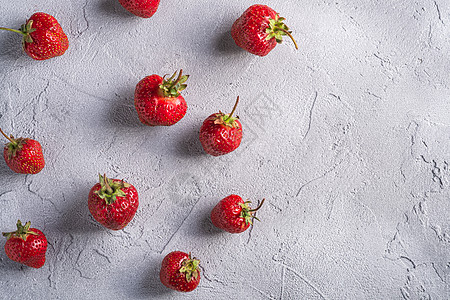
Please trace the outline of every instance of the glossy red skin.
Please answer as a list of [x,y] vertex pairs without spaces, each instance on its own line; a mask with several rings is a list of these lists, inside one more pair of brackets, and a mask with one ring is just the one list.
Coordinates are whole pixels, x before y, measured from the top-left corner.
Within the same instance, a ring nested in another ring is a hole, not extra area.
[[163,77],[156,75],[152,75],[144,78],[137,84],[135,92],[135,106],[140,120],[143,124],[151,126],[170,126],[175,124],[181,120],[185,116],[187,109],[187,105],[185,100],[181,95],[177,97],[165,97],[158,94],[159,86],[163,81]]
[[265,30],[269,27],[269,18],[275,19],[278,14],[271,8],[265,5],[253,5],[246,10],[232,25],[231,34],[235,42],[238,46],[251,53],[260,56],[265,56],[272,50],[273,50],[277,43],[275,39],[265,40],[268,35]]
[[133,14],[139,17],[145,18],[149,18],[153,16],[156,12],[158,8],[160,1],[161,0],[119,0],[119,3],[127,10]]
[[248,229],[251,223],[246,223],[244,218],[240,217],[240,215],[242,208],[238,203],[244,203],[243,199],[237,195],[230,195],[219,202],[213,209],[211,213],[211,220],[213,225],[228,232],[233,233],[241,233]]
[[200,136],[199,138],[204,150],[209,154],[214,156],[218,156],[226,154],[231,152],[238,148],[241,142],[242,138],[242,126],[239,120],[236,120],[238,127],[235,128],[221,124],[214,124],[215,120],[221,115],[220,113],[211,115],[204,121],[200,131]]
[[[139,206],[138,194],[136,189],[132,184],[127,188],[122,188],[122,191],[127,195],[124,197],[117,197],[117,200],[113,204],[107,205],[105,200],[100,198],[95,192],[101,189],[100,183],[96,183],[90,191],[88,199],[88,206],[91,213],[98,222],[107,228],[113,230],[121,230],[132,220]],[[121,180],[113,179],[114,182],[121,182]]]
[[44,234],[38,229],[34,228],[30,228],[29,231],[32,231],[38,233],[38,235],[34,235],[32,234],[28,235],[25,241],[19,237],[13,236],[5,242],[5,251],[7,256],[12,260],[33,268],[40,268],[44,265],[45,261],[45,256],[48,244],[47,240]]
[[67,37],[57,20],[52,16],[45,13],[39,12],[32,15],[28,21],[33,20],[32,28],[37,30],[29,34],[33,40],[33,43],[24,42],[24,51],[31,57],[36,60],[44,60],[58,56],[63,55],[70,45]]
[[7,144],[4,148],[3,155],[6,163],[10,169],[17,173],[24,174],[35,174],[40,172],[45,166],[45,162],[41,146],[39,142],[35,140],[31,139],[25,139],[22,149],[17,151],[14,156],[9,159],[9,150]]
[[200,281],[200,268],[198,271],[198,275],[197,279],[192,278],[190,282],[187,282],[185,275],[179,271],[182,266],[182,262],[186,259],[189,259],[189,254],[179,251],[174,251],[165,256],[162,262],[160,273],[160,279],[163,284],[167,287],[174,290],[182,292],[189,292],[194,290],[198,285]]

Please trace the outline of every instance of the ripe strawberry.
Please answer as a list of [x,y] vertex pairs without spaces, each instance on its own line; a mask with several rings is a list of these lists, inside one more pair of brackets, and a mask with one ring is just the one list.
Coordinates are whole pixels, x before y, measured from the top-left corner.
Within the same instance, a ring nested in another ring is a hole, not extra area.
[[134,186],[121,180],[115,179],[110,179],[105,176],[99,175],[99,183],[95,184],[90,191],[88,199],[88,206],[91,213],[97,221],[107,228],[114,230],[121,230],[132,220],[138,208],[139,203],[137,190]]
[[145,18],[149,18],[153,16],[156,12],[158,8],[160,0],[119,0],[119,3],[127,10],[135,15],[139,17]]
[[27,138],[19,138],[15,139],[12,135],[9,138],[0,128],[0,133],[4,135],[10,142],[5,145],[3,155],[6,163],[10,169],[17,173],[26,174],[35,174],[40,172],[44,168],[45,164],[41,146],[39,142],[35,140]]
[[254,215],[255,212],[260,209],[265,200],[265,199],[262,200],[258,207],[254,209],[250,209],[249,205],[250,201],[244,201],[240,196],[236,195],[230,195],[219,202],[213,209],[211,213],[211,218],[212,222],[215,226],[224,230],[231,233],[241,233],[248,229],[248,228],[252,223],[252,219],[254,218],[258,220]]
[[200,131],[200,141],[205,151],[209,154],[215,156],[223,155],[233,151],[239,147],[242,139],[242,126],[237,117],[231,117],[235,111],[239,101],[239,97],[238,97],[231,114],[225,114],[221,112],[211,115],[204,121]]
[[231,34],[235,42],[238,46],[251,53],[256,55],[263,56],[267,55],[276,45],[278,43],[282,43],[284,35],[288,35],[294,43],[296,49],[298,49],[297,43],[291,34],[288,27],[282,22],[286,19],[280,17],[273,9],[265,5],[253,5],[246,10],[234,23],[232,27]]
[[185,99],[180,95],[180,91],[184,90],[188,86],[184,83],[189,79],[189,75],[182,75],[183,70],[180,70],[178,77],[174,80],[176,72],[169,79],[155,75],[148,76],[143,79],[137,84],[135,92],[135,106],[140,120],[143,124],[151,126],[169,126],[175,124],[183,118],[187,110],[187,105]]
[[39,12],[32,15],[26,23],[22,25],[20,30],[16,30],[2,27],[0,27],[1,30],[6,30],[22,34],[23,36],[23,48],[30,57],[36,60],[44,60],[58,56],[63,55],[70,45],[67,37],[57,20],[52,16],[45,13]]
[[45,235],[39,230],[35,228],[30,228],[31,224],[29,221],[23,226],[20,220],[17,221],[17,231],[6,233],[2,233],[7,239],[5,246],[5,251],[8,257],[12,260],[33,268],[41,268],[45,262],[45,256],[48,244]]
[[160,280],[165,286],[174,290],[182,292],[189,292],[194,290],[198,285],[200,281],[200,272],[199,265],[200,261],[196,258],[192,259],[190,252],[189,254],[179,251],[174,251],[165,256],[162,262],[160,273]]

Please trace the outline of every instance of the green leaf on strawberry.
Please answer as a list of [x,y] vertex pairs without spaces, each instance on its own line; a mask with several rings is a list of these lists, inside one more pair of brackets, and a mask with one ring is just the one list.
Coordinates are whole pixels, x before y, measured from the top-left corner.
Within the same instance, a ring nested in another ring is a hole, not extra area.
[[182,69],[181,69],[177,78],[175,80],[176,73],[178,72],[174,72],[174,73],[170,78],[166,79],[165,78],[166,74],[163,78],[163,82],[159,85],[160,91],[160,93],[166,97],[176,97],[180,96],[180,91],[182,91],[187,88],[187,84],[183,84],[188,80],[189,76],[190,75],[182,75],[183,71]]
[[269,33],[265,40],[271,40],[269,39],[275,38],[276,42],[280,44],[283,42],[283,36],[289,36],[292,40],[293,41],[296,48],[298,50],[298,46],[295,40],[292,35],[291,36],[292,31],[289,31],[289,27],[282,22],[286,19],[285,18],[279,17],[277,13],[275,19],[273,19],[269,18],[269,28],[266,29],[266,33]]
[[123,181],[115,181],[106,177],[106,174],[103,176],[99,174],[99,180],[101,187],[101,189],[95,192],[99,197],[107,202],[105,203],[109,205],[113,203],[117,200],[117,197],[124,197],[126,196],[125,192],[122,191],[123,188],[127,188],[131,185],[127,183],[122,180]]
[[25,241],[29,235],[37,235],[39,234],[33,231],[30,231],[31,223],[30,221],[26,222],[23,226],[20,220],[18,220],[17,225],[17,230],[13,232],[6,232],[8,233],[3,232],[2,235],[6,237],[8,240],[13,237],[17,237],[20,238]]

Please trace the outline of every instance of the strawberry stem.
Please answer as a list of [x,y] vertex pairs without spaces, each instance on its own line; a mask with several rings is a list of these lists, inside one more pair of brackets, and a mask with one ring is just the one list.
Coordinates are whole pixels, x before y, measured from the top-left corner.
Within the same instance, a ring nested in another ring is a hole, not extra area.
[[108,194],[112,194],[114,192],[112,188],[111,187],[108,182],[108,178],[106,176],[106,172],[103,177],[105,184],[106,190]]
[[249,210],[249,212],[255,212],[261,208],[265,200],[265,197],[260,203],[257,208]]
[[227,119],[223,121],[225,121],[225,122],[229,120],[232,116],[236,109],[239,102],[239,96],[238,96],[234,106],[231,113],[229,115]]
[[287,35],[290,37],[293,42],[295,46],[296,50],[298,50],[298,46],[296,41],[292,35],[289,31],[282,28],[277,28],[282,31]]
[[16,30],[8,28],[0,27],[0,30],[4,30],[13,32],[18,33],[22,35],[24,35],[26,34],[19,30]]
[[7,136],[0,127],[0,133],[8,139],[13,145],[17,145],[17,142],[13,139],[12,138]]
[[181,79],[183,71],[181,68],[178,76],[176,80],[175,81],[174,85],[178,84]]

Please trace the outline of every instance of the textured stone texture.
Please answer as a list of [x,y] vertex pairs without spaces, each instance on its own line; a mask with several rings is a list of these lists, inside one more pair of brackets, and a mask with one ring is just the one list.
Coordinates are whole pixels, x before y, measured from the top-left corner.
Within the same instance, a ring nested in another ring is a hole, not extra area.
[[[20,2],[0,0],[0,25],[17,28],[35,11],[51,12],[59,21],[72,42],[65,56],[42,62],[31,61],[20,49],[20,37],[12,33],[0,32],[0,126],[9,133],[37,138],[44,147],[47,166],[38,176],[14,175],[2,162],[0,166],[0,231],[12,230],[18,218],[44,230],[49,240],[48,261],[39,271],[17,265],[0,252],[0,299],[178,299],[332,299],[450,299],[450,57],[450,2],[445,0],[347,1],[265,1],[284,16],[301,46],[297,53],[288,40],[263,59],[246,53],[234,45],[229,32],[232,23],[253,1],[162,1],[158,11],[150,20],[139,19],[124,10],[115,0],[30,1]],[[135,84],[146,75],[170,73],[181,67],[192,77],[184,94],[189,106],[186,118],[171,128],[152,128],[140,125],[132,103]],[[94,221],[87,208],[87,195],[99,172],[134,183],[140,194],[140,209],[128,228],[118,232],[107,231]],[[197,136],[203,119],[215,111],[231,109],[237,95],[242,97],[238,112],[244,127],[244,143],[235,153],[217,158],[203,155]],[[209,212],[220,199],[234,192],[257,202],[265,196],[268,201],[259,214],[261,222],[241,236],[218,232],[209,221]],[[190,251],[203,262],[203,278],[197,290],[188,294],[177,294],[161,286],[158,276],[160,261],[172,250]]]

